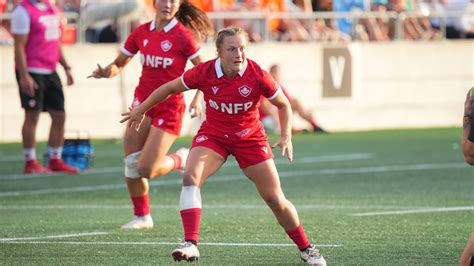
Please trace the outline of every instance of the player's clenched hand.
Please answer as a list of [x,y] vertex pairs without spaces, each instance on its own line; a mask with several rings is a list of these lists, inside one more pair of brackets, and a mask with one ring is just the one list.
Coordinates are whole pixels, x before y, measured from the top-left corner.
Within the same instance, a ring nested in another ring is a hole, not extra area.
[[143,114],[140,106],[136,107],[138,108],[130,108],[129,106],[129,111],[121,114],[123,117],[121,121],[119,122],[122,123],[128,121],[128,126],[129,128],[134,127],[136,131],[138,131],[142,122],[143,122],[145,116]]
[[20,87],[22,92],[27,95],[31,97],[33,97],[35,94],[35,88],[36,90],[38,86],[37,85],[33,78],[29,74],[23,75],[25,76],[20,77]]
[[97,65],[97,69],[94,70],[91,75],[90,75],[86,78],[91,78],[91,77],[99,79],[102,78],[107,78],[110,76],[111,72],[111,68],[112,67],[108,66],[104,68],[102,68],[98,63]]
[[193,101],[192,101],[189,107],[189,110],[191,118],[193,118],[197,117],[201,119],[202,119],[203,113],[203,109],[200,103],[196,103]]
[[292,144],[291,137],[281,136],[279,140],[270,147],[274,148],[280,146],[282,151],[281,155],[283,156],[281,157],[287,156],[289,161],[292,162],[293,160],[293,148]]

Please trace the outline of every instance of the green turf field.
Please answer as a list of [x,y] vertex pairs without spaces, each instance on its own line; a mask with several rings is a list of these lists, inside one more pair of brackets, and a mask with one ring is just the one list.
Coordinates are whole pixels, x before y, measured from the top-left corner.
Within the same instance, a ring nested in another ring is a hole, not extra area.
[[[294,136],[295,161],[291,165],[277,156],[277,164],[286,196],[294,203],[310,239],[317,244],[330,265],[356,264],[363,265],[409,265],[414,264],[455,265],[470,234],[474,229],[474,168],[464,163],[460,149],[461,128],[446,129],[402,130]],[[151,182],[150,198],[155,226],[153,230],[135,231],[124,231],[119,228],[132,217],[132,208],[123,179],[121,142],[103,140],[95,142],[95,164],[92,169],[80,175],[27,176],[20,174],[23,166],[20,144],[0,144],[0,264],[73,264],[101,265],[173,264],[169,254],[183,234],[179,213],[180,175],[174,173]],[[247,264],[289,265],[301,263],[298,252],[257,194],[251,182],[244,178],[234,160],[230,159],[217,175],[211,177],[202,189],[203,208],[200,239],[201,265]],[[189,145],[191,138],[182,138],[173,146]],[[44,151],[44,143],[37,148],[38,154]]]

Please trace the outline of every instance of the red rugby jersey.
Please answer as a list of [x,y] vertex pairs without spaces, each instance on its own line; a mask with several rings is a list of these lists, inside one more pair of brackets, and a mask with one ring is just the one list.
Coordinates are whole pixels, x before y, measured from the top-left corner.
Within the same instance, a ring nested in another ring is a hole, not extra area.
[[[140,52],[140,61],[142,65],[142,73],[134,95],[142,102],[156,89],[163,84],[178,77],[184,72],[187,61],[197,57],[200,51],[200,47],[197,39],[193,33],[174,17],[160,32],[156,31],[155,24],[155,20],[141,25],[130,34],[121,51],[125,54],[132,57],[138,52]],[[182,99],[182,94],[178,94],[169,98]]]
[[204,94],[204,99],[206,103],[206,119],[202,126],[209,129],[217,135],[224,136],[227,138],[235,138],[244,139],[263,128],[259,120],[259,115],[258,108],[260,104],[260,96],[262,95],[267,98],[272,99],[277,96],[280,89],[279,85],[274,81],[272,77],[255,62],[247,59],[245,64],[241,71],[232,78],[225,77],[221,67],[220,59],[214,59],[201,64],[185,72],[181,77],[182,82],[185,87],[189,89],[200,89]]

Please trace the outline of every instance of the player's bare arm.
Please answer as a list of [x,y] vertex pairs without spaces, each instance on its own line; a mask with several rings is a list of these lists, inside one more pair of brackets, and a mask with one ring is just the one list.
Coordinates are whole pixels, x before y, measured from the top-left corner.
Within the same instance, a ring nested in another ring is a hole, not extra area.
[[28,72],[26,58],[26,44],[28,40],[28,34],[13,34],[14,42],[14,55],[15,59],[16,67],[18,71],[20,79],[20,87],[23,93],[30,96],[34,96],[34,92],[36,85],[36,83]]
[[[191,117],[192,118],[193,118],[197,117],[202,118],[203,114],[203,109],[201,104],[203,100],[203,95],[202,91],[198,90],[197,89],[195,95],[189,106],[189,110]],[[191,61],[193,64],[195,66],[202,62],[202,60],[201,56],[197,56],[197,57],[192,59]]]
[[472,94],[470,89],[466,97],[464,109],[463,125],[462,146],[463,153],[464,155],[465,161],[471,165],[474,165],[474,133],[472,129],[473,127],[473,120],[474,116],[473,112],[472,107],[474,100],[474,96],[473,98]]
[[99,64],[97,64],[97,68],[86,78],[94,78],[98,79],[103,78],[110,78],[114,77],[119,74],[124,67],[129,63],[129,62],[133,58],[121,52],[119,54],[114,61],[105,67],[103,67]]
[[284,94],[280,92],[275,98],[269,101],[278,108],[278,111],[280,123],[280,130],[281,134],[280,138],[276,143],[271,146],[273,148],[277,146],[280,146],[282,150],[282,156],[288,155],[287,156],[290,162],[294,161],[293,160],[293,149],[291,137],[292,137],[291,129],[292,127],[292,113],[291,106],[288,100]]
[[164,84],[157,89],[142,103],[138,107],[134,108],[129,108],[129,112],[122,113],[123,118],[120,122],[122,123],[128,121],[129,121],[128,126],[130,128],[134,126],[137,132],[139,128],[146,112],[154,106],[168,98],[172,94],[182,92],[186,90],[181,81],[181,78],[177,78]]
[[64,69],[66,74],[67,79],[67,83],[65,83],[69,86],[73,84],[74,84],[74,80],[72,74],[70,65],[67,62],[64,56],[64,54],[61,48],[60,49],[60,57],[59,62]]

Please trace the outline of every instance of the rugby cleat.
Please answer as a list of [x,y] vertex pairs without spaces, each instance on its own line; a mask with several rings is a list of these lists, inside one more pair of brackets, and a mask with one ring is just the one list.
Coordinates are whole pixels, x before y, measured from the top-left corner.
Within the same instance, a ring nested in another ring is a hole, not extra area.
[[75,174],[80,173],[80,169],[69,165],[62,160],[60,159],[52,159],[50,160],[49,161],[49,169],[54,172],[58,172]]
[[150,214],[149,214],[145,216],[135,216],[130,222],[120,227],[123,229],[150,229],[154,227],[154,224],[152,218]]
[[191,261],[195,261],[199,260],[199,255],[200,257],[199,251],[196,245],[195,246],[192,242],[186,241],[182,241],[177,248],[173,250],[171,255],[174,261],[182,261],[182,260],[190,262]]
[[303,251],[301,251],[301,259],[306,262],[310,265],[319,266],[325,266],[326,264],[326,262],[322,255],[319,252],[314,245],[310,245],[308,248]]
[[51,173],[51,170],[43,166],[42,164],[35,160],[30,160],[25,162],[24,171],[25,174],[47,174]]

